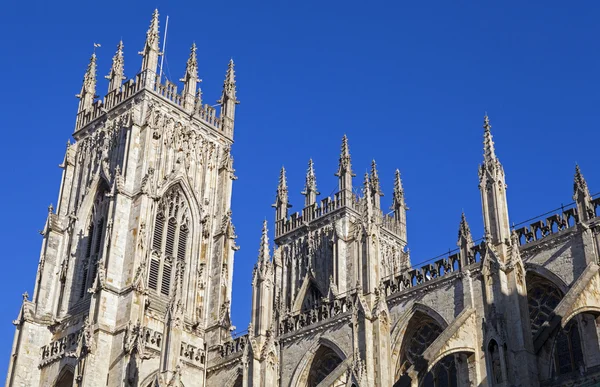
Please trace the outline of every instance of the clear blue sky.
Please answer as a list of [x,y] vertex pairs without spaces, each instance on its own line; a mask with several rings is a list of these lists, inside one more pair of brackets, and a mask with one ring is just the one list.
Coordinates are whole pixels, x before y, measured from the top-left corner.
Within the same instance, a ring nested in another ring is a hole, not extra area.
[[14,331],[11,321],[17,316],[23,291],[32,293],[42,239],[38,232],[43,227],[49,203],[56,203],[65,144],[73,130],[81,82],[94,42],[103,44],[98,53],[99,94],[104,94],[111,58],[119,38],[124,39],[126,75],[134,77],[142,60],[136,53],[142,49],[152,10],[159,7],[163,33],[165,16],[170,15],[166,73],[173,81],[182,77],[191,42],[198,44],[199,71],[206,102],[218,99],[229,57],[236,61],[239,97],[234,150],[238,180],[234,183],[233,216],[241,249],[236,253],[233,300],[233,322],[242,330],[248,325],[252,266],[256,261],[262,219],[268,218],[272,230],[273,204],[279,168],[286,166],[293,210],[300,211],[307,159],[314,158],[319,190],[326,196],[335,190],[340,141],[344,132],[349,136],[356,186],[373,157],[377,160],[384,192],[383,204],[390,205],[394,168],[401,169],[408,205],[408,237],[413,263],[418,263],[455,247],[461,210],[465,211],[476,238],[482,234],[477,168],[482,158],[482,120],[485,111],[489,112],[498,153],[506,171],[511,222],[519,222],[571,201],[574,166],[578,161],[593,193],[600,191],[600,171],[596,168],[599,137],[600,3],[592,1],[418,1],[408,2],[302,1],[201,1],[189,2],[143,1],[68,2],[21,1],[4,3],[0,31],[2,92],[0,96],[3,182],[0,198],[3,207],[0,234],[4,267],[0,279],[3,306],[0,315],[0,374],[5,375]]

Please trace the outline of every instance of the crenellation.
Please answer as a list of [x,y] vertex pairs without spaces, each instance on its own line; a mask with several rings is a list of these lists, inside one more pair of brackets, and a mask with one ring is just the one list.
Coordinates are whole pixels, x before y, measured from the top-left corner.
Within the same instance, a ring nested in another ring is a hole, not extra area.
[[159,14],[155,10],[147,33],[140,73],[125,81],[123,42],[119,43],[112,61],[107,92],[103,99],[96,99],[96,53],[92,55],[84,76],[72,145],[67,143],[57,209],[48,208],[33,300],[25,293],[18,318],[6,385],[30,387],[173,386],[367,386],[465,385],[490,386],[580,385],[600,378],[600,331],[595,323],[600,312],[600,212],[600,197],[591,194],[579,166],[575,168],[572,203],[510,227],[505,172],[497,156],[488,115],[483,122],[483,161],[478,172],[485,237],[474,240],[464,212],[461,217],[456,249],[413,265],[407,243],[407,204],[399,170],[395,170],[391,212],[383,209],[380,177],[374,160],[362,186],[353,186],[353,172],[347,135],[343,135],[337,173],[338,193],[319,199],[314,164],[310,159],[304,183],[304,207],[291,214],[285,168],[280,171],[275,203],[274,246],[269,242],[268,221],[264,221],[258,257],[253,273],[251,319],[247,330],[237,332],[231,320],[232,285],[236,236],[231,210],[232,186],[236,178],[232,150],[237,91],[233,59],[228,64],[218,109],[202,101],[195,44],[191,47],[181,89],[159,72]]

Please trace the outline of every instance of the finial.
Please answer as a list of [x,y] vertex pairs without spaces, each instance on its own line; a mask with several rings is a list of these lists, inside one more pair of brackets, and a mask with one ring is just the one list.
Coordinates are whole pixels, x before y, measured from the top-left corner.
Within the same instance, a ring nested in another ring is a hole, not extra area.
[[54,208],[52,202],[48,207],[48,212],[49,214],[53,214],[54,212]]
[[121,40],[117,46],[117,50],[115,54],[112,59],[112,64],[111,69],[109,73],[105,78],[109,80],[108,92],[110,93],[112,91],[119,88],[121,85],[123,80],[125,80],[124,72],[123,41]]
[[232,57],[229,62],[224,83],[223,86],[223,90],[221,98],[218,102],[222,104],[228,99],[234,101],[237,105],[239,102],[236,97],[236,89],[235,72],[235,68],[234,70],[235,65]]
[[373,159],[371,163],[371,170],[370,179],[373,192],[373,195],[376,195],[383,196],[383,194],[380,187],[380,180],[379,180],[377,168],[375,160]]
[[589,190],[587,184],[587,183],[581,172],[580,168],[578,164],[576,164],[574,179],[574,193],[580,192],[587,193],[589,196]]
[[312,158],[309,160],[307,172],[306,177],[304,190],[301,194],[306,196],[305,204],[307,207],[312,204],[316,202],[316,195],[321,194],[317,190],[316,177],[314,169],[314,166]]
[[96,96],[96,56],[95,51],[91,57],[85,73],[82,88],[80,93],[76,97],[80,99],[79,111],[90,109]]
[[404,193],[402,185],[401,177],[399,169],[396,169],[395,173],[394,186],[394,200],[399,199],[403,197]]
[[267,222],[266,218],[263,222],[261,238],[261,242],[259,250],[259,262],[263,265],[267,262],[269,261],[269,246],[268,233]]
[[460,227],[459,225],[458,241],[460,245],[461,240],[464,239],[468,242],[472,242],[472,237],[469,225],[468,225],[465,214],[466,213],[462,212],[461,216]]
[[496,160],[495,150],[494,145],[493,138],[491,132],[492,125],[490,125],[489,118],[486,113],[484,117],[484,122],[483,126],[484,130],[484,162],[491,162]]
[[345,133],[342,139],[341,152],[339,160],[339,169],[335,176],[341,176],[348,173],[352,176],[356,175],[352,173],[351,166],[351,159],[349,150],[348,139]]
[[142,71],[149,70],[153,72],[156,72],[158,65],[158,56],[160,55],[159,48],[159,16],[158,9],[155,9],[153,13],[150,25],[146,35],[146,39],[144,49],[138,53],[143,56]]
[[278,189],[279,189],[283,192],[284,190],[287,194],[287,184],[286,171],[284,166],[282,166],[280,170],[279,183]]
[[29,295],[27,291],[25,291],[22,295],[23,300],[24,302],[28,301],[28,299]]
[[190,54],[186,66],[186,73],[184,77],[179,81],[185,82],[191,78],[198,78],[198,68],[197,57],[196,53],[197,49],[195,41],[190,48]]

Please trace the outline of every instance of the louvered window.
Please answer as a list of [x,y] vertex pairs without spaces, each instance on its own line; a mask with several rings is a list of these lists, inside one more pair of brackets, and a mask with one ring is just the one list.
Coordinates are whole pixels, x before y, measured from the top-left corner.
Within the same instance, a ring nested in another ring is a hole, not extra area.
[[163,266],[162,280],[161,287],[161,293],[168,296],[170,292],[170,288],[171,278],[172,272],[171,267],[168,263]]
[[[183,195],[180,190],[172,189],[166,193],[158,207],[158,212],[155,219],[155,223],[152,240],[152,245],[153,257],[150,264],[148,282],[148,287],[156,292],[160,295],[168,296],[173,293],[173,286],[175,274],[175,269],[180,263],[185,261],[187,245],[187,240],[189,231],[187,227],[187,207]],[[183,286],[183,275],[178,275],[178,281],[177,286]]]
[[104,224],[104,220],[100,219],[98,223],[97,232],[95,236],[96,241],[95,242],[95,254],[97,254],[101,251],[102,233]]
[[159,261],[155,259],[151,259],[149,276],[148,285],[150,288],[154,290],[158,290],[158,281],[160,265]]
[[187,238],[187,228],[184,226],[182,226],[179,233],[179,235],[177,257],[180,261],[185,259],[186,250]]
[[169,221],[167,230],[167,234],[165,246],[165,254],[168,256],[173,256],[173,252],[174,248],[175,238],[176,222],[174,218],[170,218]]
[[163,233],[164,223],[164,217],[162,214],[158,214],[156,218],[154,231],[152,248],[157,251],[160,251],[162,246]]

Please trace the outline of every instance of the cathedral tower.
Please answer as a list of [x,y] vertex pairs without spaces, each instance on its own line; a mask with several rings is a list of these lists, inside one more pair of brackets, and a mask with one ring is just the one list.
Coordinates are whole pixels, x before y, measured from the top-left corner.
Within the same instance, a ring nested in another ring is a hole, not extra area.
[[234,171],[231,153],[236,103],[236,86],[233,60],[228,65],[222,94],[220,113],[200,100],[196,46],[192,45],[183,80],[183,93],[178,93],[176,84],[157,76],[159,55],[159,13],[154,11],[143,50],[141,72],[124,83],[124,45],[118,44],[109,74],[108,94],[101,100],[96,95],[96,54],[92,55],[84,77],[74,134],[75,143],[67,145],[57,207],[49,209],[34,293],[31,300],[25,298],[18,318],[7,386],[130,386],[181,385],[193,381],[205,386],[206,366],[211,354],[229,335],[233,258],[236,247],[230,207]]

